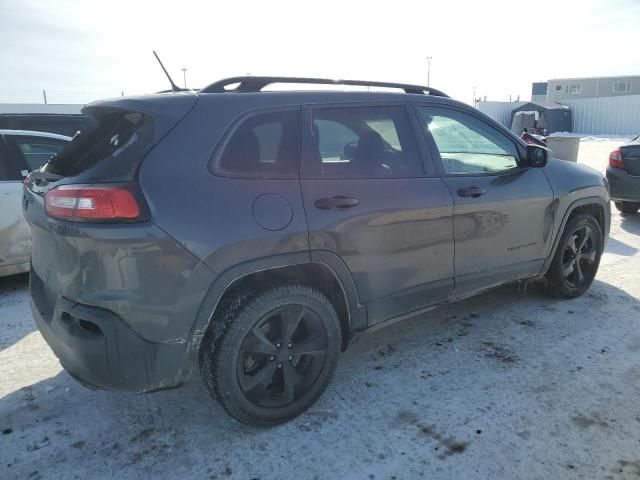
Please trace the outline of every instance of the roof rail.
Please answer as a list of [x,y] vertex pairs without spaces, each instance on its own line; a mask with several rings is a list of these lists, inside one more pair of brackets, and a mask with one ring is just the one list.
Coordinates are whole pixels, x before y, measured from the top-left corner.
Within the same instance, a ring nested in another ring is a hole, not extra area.
[[[240,76],[220,80],[211,84],[200,90],[200,93],[248,92],[259,92],[266,86],[277,83],[296,84],[339,85],[395,88],[402,89],[405,93],[416,94],[425,94],[445,97],[449,97],[442,92],[429,86],[425,86],[397,83],[370,81],[348,80],[338,80],[318,78],[292,77],[272,77],[250,76]],[[236,84],[238,85],[233,88],[227,88]]]

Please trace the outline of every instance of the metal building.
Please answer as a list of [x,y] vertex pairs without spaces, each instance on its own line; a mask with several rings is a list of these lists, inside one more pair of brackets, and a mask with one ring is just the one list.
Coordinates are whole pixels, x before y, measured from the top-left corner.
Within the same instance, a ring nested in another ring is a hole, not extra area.
[[547,101],[547,92],[548,82],[533,82],[532,85],[531,101],[537,103],[541,103],[539,102],[546,103]]
[[[581,78],[570,78],[552,79],[547,82],[546,101],[550,103],[557,102],[564,103],[568,100],[574,100],[592,98],[615,97],[623,97],[627,96],[640,95],[640,75],[634,76],[589,77]],[[534,83],[531,90],[536,89],[539,84]]]

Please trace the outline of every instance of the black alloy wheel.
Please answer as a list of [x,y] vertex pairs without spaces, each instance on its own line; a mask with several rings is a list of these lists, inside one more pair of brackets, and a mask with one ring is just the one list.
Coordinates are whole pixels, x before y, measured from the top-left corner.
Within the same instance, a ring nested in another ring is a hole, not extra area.
[[570,218],[565,227],[560,239],[550,266],[545,275],[547,282],[547,290],[551,295],[562,298],[572,298],[582,295],[591,285],[596,275],[601,257],[604,239],[600,225],[593,215],[586,213],[579,213]]
[[200,368],[203,379],[210,392],[230,416],[243,423],[255,426],[273,426],[284,422],[304,412],[321,396],[332,378],[340,351],[342,334],[340,321],[332,302],[322,293],[314,288],[297,284],[287,284],[258,293],[246,292],[230,298],[228,303],[216,311],[200,348]]
[[564,278],[567,283],[574,288],[580,288],[586,281],[594,276],[594,270],[596,267],[596,258],[597,254],[596,247],[595,233],[589,225],[582,225],[569,236],[565,246],[562,258],[562,273]]
[[247,334],[240,348],[237,364],[237,376],[242,392],[255,405],[268,408],[285,406],[297,400],[317,379],[322,369],[327,351],[327,333],[322,322],[316,313],[302,305],[288,304],[264,315]]

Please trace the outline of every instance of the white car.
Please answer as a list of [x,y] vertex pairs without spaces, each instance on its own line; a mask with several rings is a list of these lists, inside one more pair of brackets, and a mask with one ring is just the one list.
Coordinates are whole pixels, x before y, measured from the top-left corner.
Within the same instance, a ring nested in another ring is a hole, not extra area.
[[53,155],[63,148],[72,138],[66,136],[55,134],[33,131],[11,130],[0,130],[0,277],[29,271],[29,258],[31,242],[30,230],[22,212],[22,182],[29,172],[40,167]]

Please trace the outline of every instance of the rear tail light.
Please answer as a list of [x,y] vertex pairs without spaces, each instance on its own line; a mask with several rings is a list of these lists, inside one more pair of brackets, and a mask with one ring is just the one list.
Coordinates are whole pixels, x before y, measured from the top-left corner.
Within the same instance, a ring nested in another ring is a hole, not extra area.
[[609,165],[614,168],[623,169],[624,171],[625,167],[622,157],[622,154],[620,149],[615,149],[617,150],[612,151],[609,156]]
[[105,186],[78,187],[73,186],[58,186],[45,194],[45,206],[47,214],[53,218],[76,221],[134,221],[140,218],[141,210],[136,198],[131,191],[123,187]]

